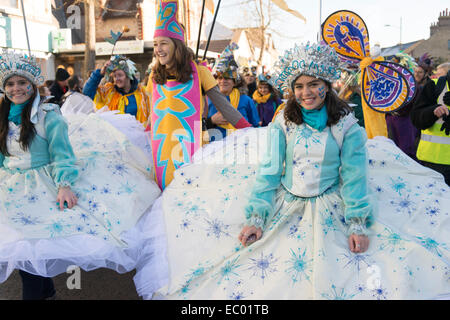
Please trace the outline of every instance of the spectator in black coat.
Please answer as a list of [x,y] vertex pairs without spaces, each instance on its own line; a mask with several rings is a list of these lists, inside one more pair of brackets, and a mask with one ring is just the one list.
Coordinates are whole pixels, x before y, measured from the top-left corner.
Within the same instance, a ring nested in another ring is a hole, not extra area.
[[50,92],[53,97],[49,102],[57,104],[60,106],[62,105],[62,98],[64,95],[68,90],[68,81],[70,77],[70,75],[66,70],[62,68],[58,68],[56,72],[56,73],[55,81],[50,88]]

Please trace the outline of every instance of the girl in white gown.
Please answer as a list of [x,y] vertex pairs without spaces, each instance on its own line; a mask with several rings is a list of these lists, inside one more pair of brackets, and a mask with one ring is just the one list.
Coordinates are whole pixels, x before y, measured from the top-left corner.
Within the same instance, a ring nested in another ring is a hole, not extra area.
[[319,45],[306,45],[283,58],[286,67],[283,82],[296,94],[268,128],[242,129],[221,142],[214,142],[197,152],[192,163],[178,169],[171,184],[164,191],[161,204],[152,209],[164,213],[167,235],[167,265],[170,281],[152,297],[170,299],[426,299],[450,297],[450,189],[439,174],[416,163],[386,138],[367,139],[365,133],[347,107],[330,90],[332,82],[338,78],[339,59],[331,47]]
[[[139,279],[138,294],[141,287],[151,291],[163,284],[162,279],[157,277],[159,264],[154,265],[155,257],[154,248],[163,243],[154,228],[159,222],[150,215],[150,209],[161,192],[153,179],[153,167],[147,155],[123,134],[96,114],[73,114],[64,118],[56,105],[44,103],[35,88],[42,82],[40,70],[33,57],[28,57],[10,52],[4,52],[1,57],[0,84],[6,94],[0,105],[1,120],[0,153],[0,282],[5,281],[14,269],[20,269],[27,279],[35,277],[52,277],[65,272],[69,266],[76,265],[87,271],[99,268],[109,268],[121,273],[137,269],[135,279]],[[54,291],[47,288],[45,293],[33,292],[26,296],[36,299],[48,298]]]

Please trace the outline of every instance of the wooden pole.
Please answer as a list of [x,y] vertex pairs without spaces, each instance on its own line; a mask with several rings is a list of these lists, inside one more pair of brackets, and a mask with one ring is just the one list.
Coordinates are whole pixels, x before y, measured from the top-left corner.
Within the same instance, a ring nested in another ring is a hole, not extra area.
[[83,76],[84,80],[87,80],[88,75],[89,71],[93,70],[95,67],[95,46],[96,40],[95,17],[95,0],[84,0],[85,12],[85,51],[84,55]]

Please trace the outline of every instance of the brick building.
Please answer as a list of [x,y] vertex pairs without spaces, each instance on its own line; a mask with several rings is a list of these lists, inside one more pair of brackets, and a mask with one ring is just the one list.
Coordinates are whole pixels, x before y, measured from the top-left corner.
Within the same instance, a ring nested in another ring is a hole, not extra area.
[[430,38],[422,41],[416,46],[411,49],[408,53],[414,57],[417,58],[428,52],[431,56],[437,58],[441,63],[446,62],[450,62],[450,14],[447,8],[445,11],[440,12],[439,16],[438,21],[430,26]]

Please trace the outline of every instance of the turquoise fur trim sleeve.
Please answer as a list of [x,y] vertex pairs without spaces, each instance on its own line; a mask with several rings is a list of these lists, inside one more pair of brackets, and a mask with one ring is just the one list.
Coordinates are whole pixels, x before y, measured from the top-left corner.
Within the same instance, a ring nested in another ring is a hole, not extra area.
[[349,233],[362,234],[367,234],[366,228],[372,224],[372,213],[373,209],[369,193],[368,172],[367,151],[365,145],[367,138],[360,125],[354,124],[345,134],[341,151],[341,175],[342,181],[341,194],[345,207],[345,220],[350,226]]
[[5,157],[1,152],[0,155],[0,168],[2,168],[5,166],[3,164]]
[[68,126],[63,117],[55,112],[51,111],[46,114],[45,123],[45,127],[46,137],[48,141],[50,158],[52,169],[52,177],[57,187],[64,186],[72,186],[78,178],[79,174],[78,168],[75,164],[76,160],[68,135]]
[[253,186],[248,204],[245,208],[245,212],[247,221],[247,225],[252,225],[264,229],[265,224],[267,219],[272,213],[275,195],[281,183],[281,179],[286,152],[286,140],[284,132],[278,123],[274,122],[269,125],[267,136],[268,142],[267,149],[263,159],[259,167],[255,182]]

